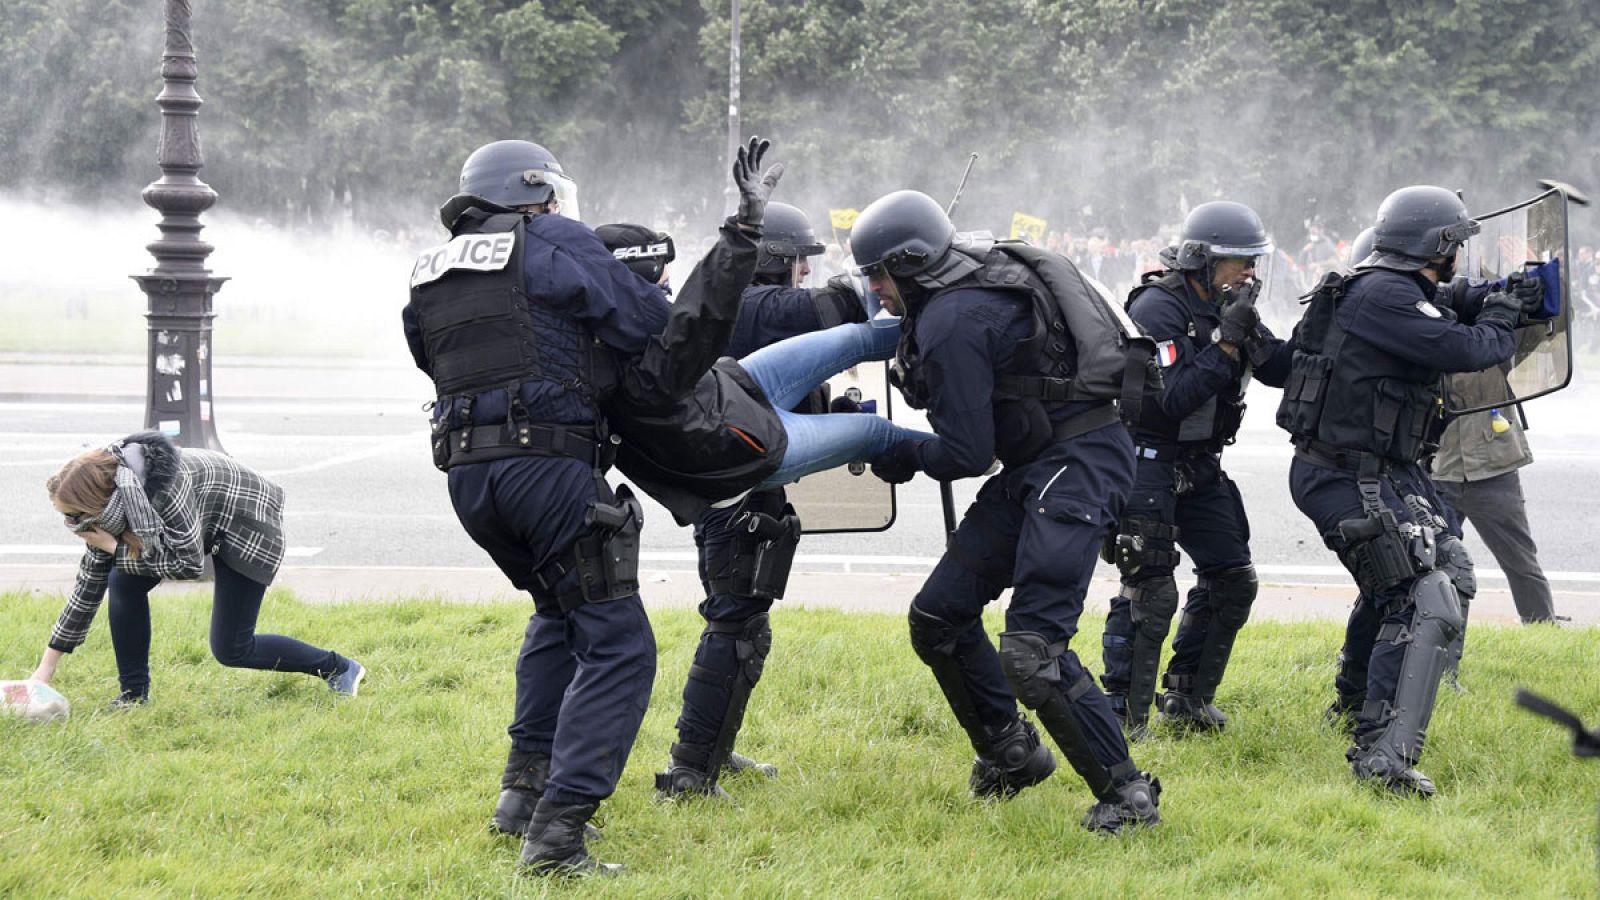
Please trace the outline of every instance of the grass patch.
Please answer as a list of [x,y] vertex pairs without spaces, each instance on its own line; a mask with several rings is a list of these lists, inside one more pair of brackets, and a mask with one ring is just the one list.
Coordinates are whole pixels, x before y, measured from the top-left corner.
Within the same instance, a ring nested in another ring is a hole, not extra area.
[[[1077,823],[1091,797],[1065,773],[1005,804],[974,804],[964,793],[971,749],[906,640],[902,616],[778,609],[775,646],[739,744],[751,755],[780,764],[780,779],[727,778],[741,805],[653,803],[651,773],[664,762],[700,620],[688,609],[653,613],[661,660],[650,712],[617,794],[602,807],[600,857],[630,864],[626,878],[574,887],[517,877],[517,842],[486,831],[505,752],[514,658],[530,608],[525,605],[305,605],[276,590],[265,605],[261,625],[357,656],[371,671],[360,698],[341,703],[313,678],[222,669],[205,652],[209,604],[199,597],[162,597],[154,606],[153,705],[127,713],[99,711],[115,691],[115,665],[102,617],[86,646],[64,663],[56,684],[76,705],[71,721],[40,726],[0,718],[0,896],[344,895],[522,896],[576,892],[606,896],[1120,896],[1153,894],[1374,896],[1592,895],[1600,766],[1571,758],[1562,733],[1511,706],[1513,686],[1528,683],[1591,717],[1600,705],[1593,629],[1476,629],[1463,673],[1471,693],[1442,695],[1425,766],[1442,792],[1431,804],[1375,795],[1348,778],[1341,738],[1322,724],[1340,631],[1330,624],[1252,624],[1241,637],[1223,699],[1236,724],[1225,737],[1142,742],[1134,756],[1164,781],[1163,828],[1110,841],[1081,831]],[[30,671],[61,597],[0,593],[0,653],[7,676]],[[1088,621],[1074,645],[1097,657],[1100,621]]]

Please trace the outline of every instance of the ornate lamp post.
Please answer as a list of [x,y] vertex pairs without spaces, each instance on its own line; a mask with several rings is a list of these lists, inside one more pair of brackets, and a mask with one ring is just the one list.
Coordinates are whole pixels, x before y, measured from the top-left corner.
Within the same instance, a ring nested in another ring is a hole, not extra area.
[[163,122],[157,160],[163,176],[143,190],[143,201],[161,213],[160,238],[146,247],[156,259],[156,267],[133,277],[147,296],[149,341],[146,427],[164,432],[181,446],[222,451],[213,422],[211,363],[212,297],[227,279],[213,276],[204,263],[213,246],[199,239],[201,213],[213,206],[218,194],[197,177],[203,163],[197,127],[198,110],[203,103],[195,89],[197,67],[190,36],[191,0],[165,0],[165,44],[161,72],[165,84],[157,99]]

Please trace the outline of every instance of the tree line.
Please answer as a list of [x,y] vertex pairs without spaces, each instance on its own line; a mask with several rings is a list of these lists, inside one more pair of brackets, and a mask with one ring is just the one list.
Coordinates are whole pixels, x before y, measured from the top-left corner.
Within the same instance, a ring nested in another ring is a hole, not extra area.
[[[1253,204],[1284,241],[1313,219],[1343,230],[1366,220],[1388,189],[1419,181],[1466,188],[1470,207],[1485,210],[1529,195],[1535,175],[1600,186],[1600,17],[1588,0],[743,0],[741,131],[773,137],[790,169],[784,196],[817,214],[909,185],[947,200],[970,150],[980,154],[957,224],[1000,229],[1019,210],[1066,228],[1145,234],[1180,219],[1185,206],[1222,196]],[[367,228],[420,224],[453,190],[461,159],[483,141],[520,136],[547,145],[580,183],[586,219],[659,221],[721,212],[727,116],[728,0],[198,0],[193,16],[207,180],[227,206],[278,224],[320,227],[342,215]],[[90,204],[134,195],[154,178],[162,24],[160,0],[8,0],[0,11],[0,190]]]

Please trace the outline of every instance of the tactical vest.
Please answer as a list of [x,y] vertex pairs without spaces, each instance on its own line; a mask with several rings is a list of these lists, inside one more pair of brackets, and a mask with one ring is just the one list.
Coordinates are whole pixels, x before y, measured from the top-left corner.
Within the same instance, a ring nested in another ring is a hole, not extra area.
[[[1118,306],[1100,294],[1065,257],[1021,242],[997,242],[984,258],[982,267],[942,290],[978,287],[1026,296],[1033,324],[1029,337],[1019,342],[1005,371],[996,373],[994,392],[996,451],[1002,463],[1013,466],[1028,462],[1053,441],[1072,436],[1050,420],[1050,412],[1072,401],[1119,402],[1123,417],[1138,415],[1151,383],[1159,384],[1159,378],[1149,379],[1152,345]],[[912,319],[904,327],[891,378],[913,408],[925,408],[931,397]],[[1099,427],[1100,418],[1085,417],[1084,428]]]
[[[616,383],[610,355],[597,352],[591,331],[575,319],[530,301],[523,282],[524,218],[521,214],[463,217],[459,233],[446,243],[423,254],[413,267],[410,305],[419,326],[438,398],[433,426],[435,464],[440,468],[519,455],[562,455],[594,460],[599,418],[594,405]],[[521,385],[534,381],[547,381],[570,398],[556,409],[527,410],[521,400]],[[490,391],[505,391],[504,419],[489,423],[473,412],[474,403]]]
[[[1214,452],[1233,442],[1241,425],[1245,407],[1243,400],[1249,380],[1249,368],[1244,368],[1231,390],[1226,388],[1208,398],[1195,410],[1180,420],[1171,418],[1158,403],[1144,404],[1140,418],[1130,427],[1138,443],[1147,444],[1203,445]],[[1142,284],[1130,293],[1126,308],[1131,309],[1135,301],[1147,291],[1160,289],[1178,300],[1187,315],[1187,336],[1193,339],[1197,351],[1211,344],[1211,333],[1200,334],[1189,306],[1186,278],[1181,272],[1169,271],[1146,275]]]
[[1278,425],[1293,434],[1296,445],[1320,458],[1336,458],[1335,450],[1370,454],[1389,462],[1414,463],[1433,451],[1444,426],[1440,372],[1405,360],[1358,338],[1351,338],[1337,321],[1337,311],[1359,280],[1376,270],[1364,270],[1348,277],[1330,271],[1307,300],[1307,308],[1293,332],[1295,349],[1277,416]]

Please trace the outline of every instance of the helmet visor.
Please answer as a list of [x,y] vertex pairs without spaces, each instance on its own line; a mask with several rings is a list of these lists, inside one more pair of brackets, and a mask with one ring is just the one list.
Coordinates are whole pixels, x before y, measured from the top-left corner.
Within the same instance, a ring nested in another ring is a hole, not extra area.
[[531,187],[548,186],[554,191],[551,196],[557,205],[556,212],[570,219],[581,220],[577,186],[571,179],[561,173],[545,169],[527,169],[522,176],[523,183]]

